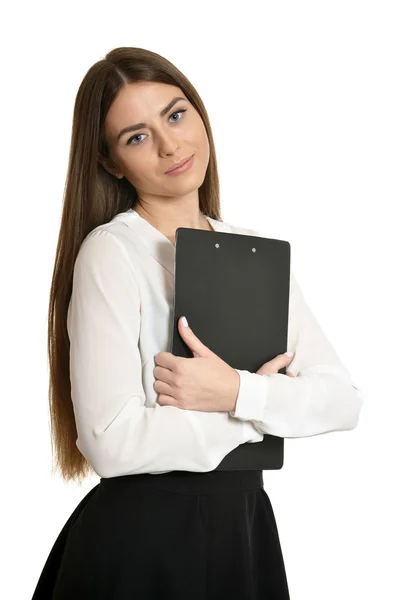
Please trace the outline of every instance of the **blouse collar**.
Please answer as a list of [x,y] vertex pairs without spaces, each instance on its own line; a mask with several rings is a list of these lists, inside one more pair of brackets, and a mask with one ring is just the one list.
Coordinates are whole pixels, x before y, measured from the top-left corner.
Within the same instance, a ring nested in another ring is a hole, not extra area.
[[[140,240],[147,252],[174,276],[175,272],[175,247],[169,239],[132,208],[125,212],[119,213],[111,221],[121,221],[134,231],[136,236]],[[217,232],[233,233],[231,226],[223,221],[219,221],[208,216],[204,215],[216,233]]]

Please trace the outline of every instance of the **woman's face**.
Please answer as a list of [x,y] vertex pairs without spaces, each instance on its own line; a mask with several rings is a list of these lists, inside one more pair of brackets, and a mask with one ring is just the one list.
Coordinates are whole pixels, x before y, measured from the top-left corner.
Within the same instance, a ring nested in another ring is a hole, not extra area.
[[[202,185],[209,160],[209,142],[203,122],[199,114],[179,87],[155,82],[140,82],[127,85],[120,90],[107,115],[105,123],[105,134],[110,150],[110,161],[99,156],[99,160],[110,173],[124,175],[136,189],[140,198],[156,196],[176,197],[188,194]],[[194,161],[191,168],[186,172],[177,176],[170,176],[164,172],[181,160],[194,154]],[[138,124],[142,124],[133,130],[131,128]],[[126,127],[131,130],[123,132]]]

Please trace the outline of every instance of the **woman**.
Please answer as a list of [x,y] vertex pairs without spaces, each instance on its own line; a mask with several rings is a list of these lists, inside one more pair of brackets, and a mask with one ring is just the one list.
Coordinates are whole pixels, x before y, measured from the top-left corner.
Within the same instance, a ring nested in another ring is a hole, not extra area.
[[[49,307],[50,412],[57,467],[64,479],[79,481],[94,470],[101,480],[81,501],[61,531],[47,559],[32,599],[174,599],[289,599],[289,593],[282,552],[272,506],[263,486],[262,471],[214,471],[223,458],[241,443],[262,441],[264,432],[285,437],[299,437],[356,427],[362,401],[360,394],[306,304],[295,278],[291,274],[288,346],[295,349],[295,358],[281,354],[254,373],[234,369],[207,348],[181,318],[178,330],[196,358],[184,359],[162,350],[170,346],[173,300],[175,233],[178,227],[260,235],[257,231],[227,224],[220,219],[219,190],[215,149],[206,110],[196,90],[177,68],[158,54],[139,48],[117,48],[91,67],[80,86],[75,105],[69,169]],[[277,373],[290,363],[294,372]],[[174,168],[185,160],[185,168]]]

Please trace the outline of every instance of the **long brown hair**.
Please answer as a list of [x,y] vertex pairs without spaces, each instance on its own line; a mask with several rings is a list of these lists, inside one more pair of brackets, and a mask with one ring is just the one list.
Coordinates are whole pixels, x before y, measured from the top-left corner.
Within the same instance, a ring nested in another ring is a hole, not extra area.
[[69,160],[64,191],[62,213],[50,293],[48,317],[49,401],[53,467],[66,482],[73,480],[81,484],[84,478],[94,473],[93,468],[76,446],[77,431],[71,394],[69,356],[70,344],[66,324],[68,307],[71,296],[74,264],[81,244],[88,233],[99,225],[109,222],[115,215],[134,207],[137,197],[136,190],[126,178],[118,179],[110,174],[99,162],[98,155],[108,157],[108,148],[104,134],[104,124],[108,111],[121,88],[128,84],[143,81],[159,82],[179,87],[200,115],[206,128],[210,149],[209,163],[203,183],[199,189],[199,207],[202,213],[220,221],[219,182],[215,149],[210,123],[204,104],[194,87],[182,73],[166,59],[156,53],[141,48],[121,47],[112,50],[88,70],[79,87],[74,108]]

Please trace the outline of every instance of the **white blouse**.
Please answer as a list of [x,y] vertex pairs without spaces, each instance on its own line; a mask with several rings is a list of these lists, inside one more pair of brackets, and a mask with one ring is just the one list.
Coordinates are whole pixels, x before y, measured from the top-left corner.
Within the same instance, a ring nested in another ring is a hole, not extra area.
[[[132,208],[90,231],[81,245],[74,266],[72,295],[68,309],[67,326],[70,343],[70,370],[71,392],[78,435],[76,445],[101,478],[143,473],[160,474],[175,470],[203,472],[214,470],[224,457],[241,443],[262,441],[264,432],[284,437],[304,437],[340,430],[350,430],[356,427],[363,402],[363,393],[357,388],[306,303],[291,268],[288,334],[288,349],[296,353],[287,369],[297,376],[292,378],[282,374],[262,375],[239,369],[240,385],[235,412],[202,412],[158,404],[154,383],[155,355],[162,351],[169,351],[172,332],[175,245]],[[257,231],[231,225],[206,216],[214,231],[261,236]]]

